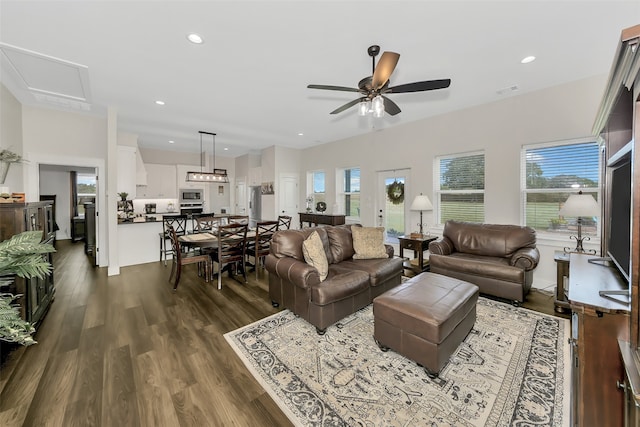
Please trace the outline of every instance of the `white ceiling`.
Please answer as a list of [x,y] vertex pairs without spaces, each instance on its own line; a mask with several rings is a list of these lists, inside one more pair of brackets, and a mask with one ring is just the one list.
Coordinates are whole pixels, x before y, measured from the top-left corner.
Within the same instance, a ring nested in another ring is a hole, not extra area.
[[[199,130],[217,132],[217,155],[233,157],[274,145],[303,148],[409,122],[592,76],[608,74],[621,29],[640,23],[640,1],[464,1],[193,1],[0,1],[0,42],[4,44],[0,79],[23,104],[84,111],[89,103],[90,114],[106,115],[106,107],[117,107],[119,130],[138,134],[140,147],[199,152]],[[402,55],[391,79],[391,85],[451,77],[451,87],[440,91],[389,95],[403,110],[398,116],[379,119],[358,117],[355,107],[336,116],[328,113],[358,96],[354,93],[306,89],[309,83],[356,87],[359,80],[371,74],[371,61],[366,49],[373,44]],[[27,90],[25,80],[50,84],[53,92],[66,88],[81,90],[84,99],[58,97]],[[35,55],[19,62],[25,67],[18,75],[6,55],[12,46],[30,51]],[[191,31],[204,36],[205,44],[193,45],[185,39]],[[55,69],[76,66],[70,82]],[[39,57],[53,58],[54,68],[38,65]],[[524,66],[519,60],[533,54],[538,60]],[[82,77],[83,68],[88,74],[88,89]],[[498,92],[516,85],[517,91]],[[156,99],[166,103],[163,107],[155,104]],[[79,81],[73,86],[74,72]]]

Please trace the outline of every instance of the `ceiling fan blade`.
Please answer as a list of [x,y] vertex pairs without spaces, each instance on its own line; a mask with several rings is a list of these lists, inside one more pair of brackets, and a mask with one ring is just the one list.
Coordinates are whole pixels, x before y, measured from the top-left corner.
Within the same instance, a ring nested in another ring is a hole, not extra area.
[[390,115],[393,116],[401,112],[401,110],[397,104],[390,99],[386,97],[383,96],[384,102],[385,112]]
[[433,80],[417,82],[405,84],[400,85],[388,88],[387,93],[403,93],[425,91],[440,89],[446,88],[450,86],[451,80],[449,79],[443,79],[439,80]]
[[388,51],[384,51],[375,69],[372,80],[372,85],[374,90],[378,90],[386,83],[393,72],[396,66],[400,56],[398,53]]
[[360,90],[361,89],[341,86],[323,85],[322,85],[311,84],[306,87],[309,88],[314,89],[329,90],[340,91],[355,92],[359,92]]
[[348,109],[357,104],[361,101],[366,99],[366,97],[361,97],[349,102],[349,103],[343,105],[330,113],[331,114],[337,114]]

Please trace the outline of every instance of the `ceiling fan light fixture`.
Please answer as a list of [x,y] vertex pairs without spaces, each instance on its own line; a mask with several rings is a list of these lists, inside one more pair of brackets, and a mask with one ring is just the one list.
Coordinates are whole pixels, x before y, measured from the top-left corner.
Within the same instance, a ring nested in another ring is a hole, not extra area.
[[369,113],[370,107],[371,102],[367,100],[363,100],[359,102],[358,111],[358,115],[361,116],[365,116]]
[[373,113],[374,117],[378,118],[383,117],[384,113],[384,100],[382,96],[378,95],[373,99],[372,103]]

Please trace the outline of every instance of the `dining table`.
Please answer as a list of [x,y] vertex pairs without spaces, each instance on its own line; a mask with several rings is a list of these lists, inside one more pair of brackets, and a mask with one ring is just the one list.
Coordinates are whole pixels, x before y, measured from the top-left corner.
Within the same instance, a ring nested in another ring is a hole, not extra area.
[[[183,235],[178,237],[178,240],[180,243],[190,247],[205,248],[209,249],[218,247],[218,238],[217,234],[209,232],[202,232],[200,233],[195,233]],[[251,240],[255,237],[256,233],[255,229],[249,229],[246,236],[247,240]]]

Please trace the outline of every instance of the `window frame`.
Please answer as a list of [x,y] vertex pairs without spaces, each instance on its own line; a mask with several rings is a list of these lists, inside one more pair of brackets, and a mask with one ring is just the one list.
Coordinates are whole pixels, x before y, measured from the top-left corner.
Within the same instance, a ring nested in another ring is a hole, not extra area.
[[[586,137],[582,138],[554,141],[539,143],[525,144],[521,146],[520,161],[520,220],[522,225],[527,226],[527,196],[530,194],[575,193],[579,191],[588,194],[593,194],[600,208],[602,208],[602,190],[603,168],[603,145],[596,137]],[[527,189],[527,155],[529,150],[535,150],[540,149],[573,145],[579,145],[581,144],[596,144],[598,147],[598,169],[596,172],[597,180],[596,187],[552,188],[543,188]],[[559,238],[566,239],[568,236],[576,234],[575,230],[570,229],[564,230],[552,231],[533,227],[537,233],[550,237],[555,236]],[[593,239],[592,242],[599,242],[601,231],[601,218],[596,219],[596,230],[595,234],[587,232],[583,227],[583,234]]]
[[[327,175],[325,170],[312,170],[307,173],[307,197],[312,196],[315,204],[319,201],[327,202],[327,186],[326,188],[327,181],[326,179]],[[324,175],[323,180],[324,192],[315,192],[315,176],[320,173]],[[315,195],[322,195],[322,200],[321,200]]]
[[[358,166],[352,167],[347,167],[339,169],[338,173],[339,177],[336,181],[339,186],[337,189],[337,194],[339,194],[339,198],[341,206],[342,212],[344,212],[347,219],[354,221],[360,221],[362,213],[361,208],[358,212],[358,215],[348,215],[347,206],[347,196],[357,195],[361,202],[362,188],[361,189],[362,181],[362,168]],[[360,178],[360,183],[358,191],[346,191],[347,179],[347,172],[352,170],[358,170]]]
[[[451,154],[445,154],[434,157],[433,176],[433,193],[435,197],[433,202],[435,215],[434,218],[437,226],[441,227],[445,226],[442,220],[442,194],[483,194],[482,211],[483,223],[486,213],[485,201],[486,189],[486,154],[484,150],[475,151]],[[441,174],[440,165],[442,160],[451,160],[457,158],[479,156],[477,155],[482,155],[485,162],[483,173],[485,177],[485,181],[482,189],[447,190],[441,190]]]

